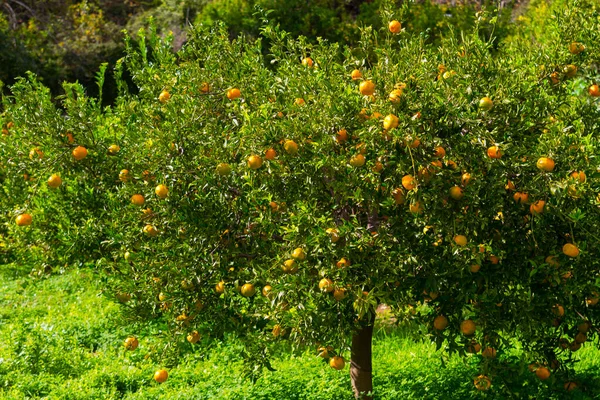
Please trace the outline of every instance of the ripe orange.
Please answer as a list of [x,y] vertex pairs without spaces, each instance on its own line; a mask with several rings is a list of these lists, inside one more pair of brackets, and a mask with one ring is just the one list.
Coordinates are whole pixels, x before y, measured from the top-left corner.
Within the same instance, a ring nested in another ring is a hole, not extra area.
[[497,146],[492,146],[487,149],[487,156],[493,159],[499,159],[502,157],[502,153],[500,148]]
[[59,187],[62,183],[62,181],[59,175],[55,174],[52,174],[47,181],[47,184],[49,187],[54,189]]
[[210,87],[209,83],[205,82],[203,82],[200,87],[200,91],[203,93],[208,93],[210,91]]
[[376,173],[380,173],[383,169],[383,164],[381,162],[377,161],[376,160],[374,167],[373,165],[372,171]]
[[342,257],[336,264],[337,268],[344,268],[350,266],[350,261],[344,257]]
[[139,194],[134,194],[131,198],[131,203],[134,205],[139,206],[143,206],[145,202],[145,199],[143,195]]
[[169,190],[168,189],[165,185],[161,184],[155,188],[155,192],[158,197],[162,199],[166,198],[168,194]]
[[303,248],[297,247],[299,248],[294,249],[292,253],[292,257],[297,260],[302,261],[306,259],[306,254]]
[[485,358],[496,358],[497,353],[496,349],[495,349],[491,347],[486,347],[482,352],[482,356]]
[[437,146],[434,150],[434,156],[440,158],[441,158],[445,157],[446,153],[445,149],[441,146]]
[[284,145],[284,149],[288,154],[292,155],[296,155],[298,152],[298,146],[296,142],[292,140],[285,140]]
[[462,235],[455,235],[453,239],[455,243],[459,246],[463,247],[464,246],[468,243],[466,236]]
[[294,104],[298,106],[302,106],[306,104],[305,100],[302,98],[296,98],[294,102]]
[[108,147],[108,154],[111,155],[116,155],[120,150],[120,146],[113,144]]
[[565,310],[563,306],[559,304],[557,304],[552,307],[552,311],[556,316],[561,317],[565,315]]
[[472,180],[472,177],[470,173],[463,173],[461,179],[461,183],[463,186],[467,186]]
[[552,83],[553,84],[555,85],[559,83],[560,81],[560,77],[559,73],[555,71],[550,74],[550,79]]
[[553,171],[555,167],[555,163],[553,159],[546,157],[542,157],[540,158],[539,158],[536,164],[537,168],[544,171],[549,172]]
[[158,233],[158,232],[157,228],[152,225],[146,225],[143,229],[143,231],[147,236],[152,237],[156,237]]
[[346,295],[346,290],[343,288],[338,288],[334,290],[333,295],[333,296],[336,301],[340,301],[344,299]]
[[133,351],[137,349],[139,345],[139,342],[137,338],[132,336],[127,338],[126,338],[124,342],[124,346],[126,350]]
[[384,119],[383,124],[383,128],[386,130],[390,130],[395,128],[399,125],[399,121],[398,117],[392,114],[388,114]]
[[276,324],[272,330],[272,333],[274,337],[276,337],[281,336],[284,332],[283,327],[282,329],[281,325],[277,324],[277,326]]
[[359,69],[355,69],[351,72],[351,76],[352,80],[358,80],[362,78],[362,74]]
[[570,65],[566,65],[563,69],[563,73],[568,77],[573,77],[577,74],[578,68],[578,67],[572,64],[568,64]]
[[84,159],[88,154],[88,152],[86,148],[81,146],[77,146],[74,150],[73,148],[72,154],[75,159],[79,161]]
[[346,129],[342,129],[336,133],[336,141],[340,144],[341,144],[348,140],[348,135]]
[[306,67],[313,67],[314,63],[314,62],[311,57],[306,57],[302,59],[302,65]]
[[240,293],[245,297],[253,297],[256,292],[255,286],[254,285],[250,283],[247,283],[241,286]]
[[329,293],[333,291],[334,289],[334,284],[332,280],[327,278],[322,278],[324,279],[321,279],[318,285],[319,289],[323,292]]
[[452,160],[447,160],[446,162],[446,166],[454,170],[455,168],[456,170],[458,166],[456,162]]
[[510,191],[512,191],[516,189],[515,185],[514,184],[511,180],[508,180],[506,185],[505,186],[505,190]]
[[270,161],[275,159],[277,156],[277,152],[273,148],[269,148],[269,149],[265,151],[265,159],[270,160]]
[[186,338],[189,343],[193,344],[197,343],[200,339],[201,338],[199,332],[195,330],[194,330],[187,335],[187,338]]
[[223,281],[219,281],[215,286],[215,292],[218,294],[223,294],[225,291],[225,282]]
[[588,93],[593,97],[600,97],[600,86],[596,84],[592,84],[588,89]]
[[326,231],[327,235],[328,233],[330,237],[332,242],[335,243],[340,239],[339,231],[337,229],[333,228],[328,228]]
[[409,207],[409,211],[414,214],[421,214],[423,211],[423,207],[420,202],[416,201],[416,202],[411,203]]
[[361,167],[365,165],[366,160],[363,154],[357,154],[350,159],[350,165],[354,167]]
[[484,375],[478,375],[474,380],[474,384],[477,390],[482,391],[487,391],[491,386],[491,379],[488,377]]
[[472,340],[468,346],[466,351],[469,353],[474,354],[478,353],[481,349],[481,345],[474,340]]
[[435,317],[433,324],[434,328],[439,331],[444,330],[448,325],[448,320],[445,316],[441,315]]
[[537,368],[535,372],[536,376],[541,380],[545,380],[549,378],[550,376],[550,370],[546,367],[542,366],[542,367]]
[[398,89],[394,89],[389,95],[388,98],[392,103],[396,103],[395,104],[400,102],[402,94],[402,90]]
[[576,389],[578,387],[576,383],[577,382],[569,381],[564,384],[564,389],[567,391],[572,391]]
[[407,190],[411,190],[415,188],[416,186],[416,182],[413,176],[411,175],[405,175],[402,179],[402,183],[403,187]]
[[359,90],[362,95],[366,96],[370,96],[374,94],[375,90],[375,85],[372,81],[368,80],[364,81],[362,81],[359,85]]
[[402,188],[397,188],[392,191],[392,196],[394,199],[396,205],[400,205],[404,204],[405,200],[405,196],[404,191]]
[[530,205],[530,213],[534,215],[539,214],[541,214],[544,210],[545,204],[546,204],[544,200],[539,200],[537,201],[536,201]]
[[293,259],[289,259],[284,262],[284,263],[282,267],[283,272],[286,273],[290,274],[294,273],[298,271],[298,267],[295,260]]
[[124,169],[119,172],[119,180],[123,182],[126,182],[130,180],[130,174],[128,170]]
[[164,104],[165,103],[171,98],[171,94],[168,91],[164,90],[159,94],[158,100],[159,99],[160,102]]
[[229,100],[233,100],[238,98],[241,97],[241,93],[240,89],[236,88],[232,88],[227,91],[226,95]]
[[454,186],[449,189],[449,191],[450,197],[455,200],[460,200],[464,197],[464,193],[463,189],[458,186]]
[[162,368],[154,373],[154,380],[159,383],[163,383],[167,380],[168,376],[168,372]]
[[575,55],[579,54],[585,50],[585,45],[581,44],[583,43],[575,42],[573,42],[569,44],[569,52],[574,55]]
[[581,183],[585,183],[587,178],[585,172],[581,171],[575,171],[571,173],[570,177],[575,180],[579,181]]
[[470,266],[470,272],[475,273],[479,271],[481,267],[481,266],[477,264],[474,264]]
[[493,105],[493,101],[488,97],[483,97],[479,102],[479,109],[483,111],[488,111],[492,109]]
[[476,326],[474,322],[472,320],[468,319],[463,321],[462,321],[460,325],[460,329],[463,335],[468,336],[470,336],[474,334],[476,330]]
[[580,252],[577,246],[574,245],[570,243],[566,243],[563,247],[562,249],[563,253],[569,257],[570,257],[574,258],[578,256]]
[[514,201],[518,203],[527,203],[529,199],[529,197],[528,193],[522,192],[516,192],[513,196]]
[[557,257],[555,256],[550,255],[545,258],[545,262],[550,266],[556,267],[560,266],[560,264]]
[[345,362],[343,358],[339,356],[335,356],[331,358],[329,362],[330,367],[331,367],[337,370],[341,370],[344,369],[345,365]]
[[500,260],[499,257],[498,257],[494,255],[490,255],[489,258],[490,263],[495,265],[499,264]]
[[263,161],[261,157],[256,155],[253,155],[248,158],[247,163],[248,167],[253,170],[257,170],[258,169],[262,166],[263,162]]
[[263,297],[270,297],[272,290],[272,286],[267,284],[262,288],[261,293]]
[[32,216],[29,214],[27,212],[16,217],[16,222],[17,226],[27,226],[31,225],[32,221]]
[[401,24],[399,21],[395,20],[388,22],[388,28],[391,33],[396,34],[400,32],[401,30]]

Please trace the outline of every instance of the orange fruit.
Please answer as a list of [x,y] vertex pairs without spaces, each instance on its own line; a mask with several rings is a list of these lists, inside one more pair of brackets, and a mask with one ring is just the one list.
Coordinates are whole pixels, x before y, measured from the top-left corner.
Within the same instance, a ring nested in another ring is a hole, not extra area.
[[411,203],[409,207],[409,211],[414,214],[421,214],[423,211],[423,207],[420,202],[416,201],[416,202]]
[[470,272],[475,273],[479,271],[481,267],[481,266],[477,264],[474,264],[470,266]]
[[318,285],[319,289],[323,292],[329,293],[333,291],[334,289],[334,284],[332,280],[327,278],[324,278],[320,280]]
[[588,93],[593,97],[600,97],[600,86],[596,84],[592,84],[588,89]]
[[225,176],[230,174],[231,172],[231,167],[229,164],[225,163],[219,163],[216,168],[216,171],[219,176]]
[[587,338],[586,334],[582,332],[580,332],[576,334],[574,339],[576,343],[580,343],[581,344],[586,342]]
[[549,378],[550,376],[550,370],[546,367],[542,366],[542,367],[537,368],[535,372],[536,376],[541,380],[545,380]]
[[158,232],[157,228],[152,225],[146,225],[143,229],[143,231],[147,236],[152,237],[153,237],[157,236]]
[[343,257],[336,263],[337,268],[344,268],[350,266],[350,261],[347,259]]
[[200,91],[203,93],[208,93],[210,90],[210,86],[208,82],[203,82],[200,87]]
[[482,391],[487,391],[491,386],[491,379],[488,377],[484,375],[478,375],[474,380],[474,384],[477,390]]
[[253,155],[248,158],[247,163],[248,167],[253,170],[257,170],[258,169],[262,166],[263,162],[263,161],[261,157],[256,155]]
[[270,297],[272,290],[272,286],[267,284],[262,288],[261,293],[263,297]]
[[296,155],[298,152],[298,146],[296,142],[292,140],[285,140],[284,145],[284,149],[288,154],[292,155]]
[[124,344],[125,349],[128,350],[133,351],[137,349],[139,345],[139,342],[137,338],[132,336],[125,339]]
[[302,261],[306,259],[306,254],[303,248],[297,247],[299,248],[294,249],[292,253],[292,257],[297,260]]
[[159,383],[163,383],[167,380],[168,376],[168,372],[162,368],[154,373],[154,380]]
[[247,283],[241,286],[240,293],[245,297],[253,297],[256,292],[255,286],[254,285],[250,283]]
[[171,94],[168,91],[164,90],[159,94],[158,100],[159,99],[160,102],[164,104],[165,103],[171,98]]
[[402,184],[405,189],[410,191],[416,187],[416,182],[413,176],[411,175],[405,175],[402,179]]
[[402,90],[398,89],[395,89],[389,94],[388,99],[393,103],[399,103],[401,99],[402,94]]
[[481,349],[481,345],[474,340],[472,340],[468,346],[466,351],[469,353],[474,354],[478,353]]
[[195,330],[188,334],[186,338],[189,343],[193,344],[197,343],[200,339],[201,338],[199,332]]
[[359,69],[355,69],[351,72],[351,76],[352,80],[358,80],[362,78],[362,74]]
[[54,189],[59,187],[62,183],[62,181],[59,175],[55,174],[52,174],[47,181],[47,184],[49,187]]
[[516,189],[516,188],[513,182],[509,180],[508,180],[506,185],[505,186],[505,190],[510,191],[512,191]]
[[496,358],[497,353],[496,349],[495,349],[491,347],[486,347],[482,352],[482,356],[485,358]]
[[32,221],[32,216],[29,214],[27,212],[16,217],[16,222],[17,226],[27,226],[31,225]]
[[446,162],[446,166],[452,169],[456,169],[458,166],[456,162],[452,160],[447,160]]
[[333,295],[333,296],[336,301],[340,301],[344,299],[346,295],[346,290],[343,288],[338,288],[334,290]]
[[348,134],[346,130],[347,129],[342,129],[336,133],[336,141],[341,144],[348,140]]
[[361,167],[365,165],[366,160],[364,156],[365,155],[359,154],[354,156],[350,159],[350,165],[354,167]]
[[339,356],[335,356],[330,359],[329,364],[333,369],[340,370],[344,369],[345,365],[345,362],[343,358]]
[[581,44],[583,43],[575,42],[571,42],[573,43],[570,43],[568,48],[570,53],[574,55],[575,55],[579,54],[585,50],[585,45]]
[[464,245],[465,247],[468,242],[466,236],[462,235],[455,235],[453,239],[455,243],[459,246],[463,247]]
[[374,94],[375,90],[375,85],[372,81],[368,80],[364,80],[366,81],[362,81],[359,85],[359,91],[362,95],[366,96],[370,96]]
[[392,191],[392,196],[394,199],[396,205],[400,205],[404,204],[405,200],[405,194],[403,189],[401,188],[397,188]]
[[502,157],[502,153],[500,148],[497,146],[492,146],[487,149],[487,156],[493,159],[499,159]]
[[575,171],[571,173],[570,177],[575,180],[579,181],[581,183],[585,183],[587,178],[585,172],[581,171]]
[[277,156],[277,152],[273,148],[269,148],[269,149],[265,151],[265,159],[270,160],[270,161],[275,159]]
[[563,306],[559,304],[557,304],[552,307],[552,311],[556,316],[561,317],[565,315],[565,310]]
[[225,282],[223,281],[219,281],[215,286],[215,292],[218,294],[223,294],[225,291]]
[[295,260],[293,259],[289,259],[285,261],[282,267],[283,272],[289,274],[294,273],[298,271],[298,267]]
[[400,32],[401,30],[401,24],[400,22],[396,20],[393,20],[388,23],[388,28],[391,33],[396,34]]
[[546,157],[542,157],[540,158],[539,158],[536,164],[537,168],[544,171],[549,172],[553,171],[555,167],[555,161],[550,158]]
[[237,99],[241,97],[241,93],[240,89],[236,88],[232,88],[227,91],[226,95],[229,100],[232,100]]
[[335,243],[340,239],[339,231],[337,229],[333,228],[328,228],[326,231],[327,235],[328,233],[330,237],[332,242]]
[[130,199],[132,204],[138,206],[143,206],[145,202],[145,199],[143,195],[139,194],[134,194]]
[[376,173],[380,173],[383,169],[383,164],[381,162],[377,161],[376,160],[374,167],[373,165],[372,171]]
[[168,194],[169,190],[168,189],[165,185],[161,184],[155,188],[155,192],[158,197],[162,199],[166,198]]
[[88,154],[88,152],[86,148],[81,146],[77,146],[72,152],[73,157],[77,160],[83,160]]
[[578,256],[580,252],[577,246],[574,245],[570,243],[566,243],[563,247],[562,249],[563,253],[569,257],[570,257],[574,258]]
[[564,389],[567,391],[572,391],[576,389],[578,387],[576,383],[572,381],[569,381],[564,384]]
[[126,181],[130,180],[130,174],[128,170],[124,169],[119,172],[119,180],[123,182],[128,182]]
[[572,64],[568,64],[570,65],[566,65],[563,69],[563,73],[568,77],[574,77],[577,73],[578,67]]
[[472,180],[472,177],[470,173],[463,173],[461,177],[461,183],[463,186],[467,186]]
[[490,263],[495,265],[499,264],[500,260],[499,257],[498,257],[494,255],[490,255],[489,258]]
[[298,106],[302,106],[306,104],[304,99],[302,98],[296,98],[294,102],[294,104]]
[[470,336],[474,334],[476,330],[476,326],[474,322],[472,320],[468,319],[463,321],[462,321],[460,325],[460,329],[463,335],[468,336]]
[[464,193],[463,189],[458,186],[454,186],[449,189],[449,191],[450,197],[455,200],[459,200],[463,198],[464,197]]
[[389,130],[393,129],[397,127],[399,123],[399,118],[392,114],[389,114],[384,118],[383,123],[383,127],[385,130]]
[[483,97],[479,102],[479,109],[483,111],[488,111],[492,109],[493,105],[493,101],[488,97]]
[[556,267],[560,266],[560,264],[556,256],[554,256],[550,255],[545,258],[545,262],[550,266]]
[[437,146],[434,150],[434,156],[440,158],[441,158],[445,157],[446,153],[445,149],[441,146]]
[[434,328],[439,331],[444,330],[448,325],[448,320],[445,316],[441,315],[438,316],[434,318],[433,324]]
[[559,73],[555,71],[550,74],[550,79],[552,83],[553,84],[557,85],[560,81],[560,77]]
[[514,201],[518,203],[527,203],[529,199],[529,197],[528,193],[522,192],[516,192],[513,196]]
[[108,154],[111,155],[116,155],[120,150],[120,146],[113,144],[108,147]]
[[302,65],[306,67],[313,67],[314,63],[314,62],[311,57],[306,57],[302,59]]
[[284,332],[283,327],[282,329],[281,325],[277,324],[277,326],[276,324],[272,330],[272,333],[274,337],[276,337],[281,336]]
[[537,214],[541,214],[544,210],[545,204],[546,204],[544,200],[539,200],[537,201],[536,201],[530,205],[530,213],[534,215]]

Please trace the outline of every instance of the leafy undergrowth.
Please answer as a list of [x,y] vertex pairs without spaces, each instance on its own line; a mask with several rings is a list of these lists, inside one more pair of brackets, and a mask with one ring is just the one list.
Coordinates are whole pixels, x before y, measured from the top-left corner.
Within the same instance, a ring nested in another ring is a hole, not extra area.
[[[0,287],[0,399],[40,398],[65,399],[294,399],[351,399],[349,373],[333,371],[312,352],[297,354],[283,350],[274,357],[275,372],[266,371],[253,383],[242,377],[244,370],[240,347],[235,342],[214,344],[206,355],[193,347],[177,367],[169,370],[170,376],[166,383],[158,384],[152,379],[153,373],[160,365],[144,356],[153,351],[151,337],[160,331],[160,324],[139,326],[125,324],[120,318],[119,306],[101,295],[97,277],[89,270],[78,270],[33,281],[4,266]],[[378,399],[495,399],[518,398],[553,399],[590,399],[600,392],[600,380],[597,372],[600,365],[600,352],[588,343],[581,351],[585,360],[577,365],[577,381],[581,388],[569,394],[559,389],[563,385],[551,377],[547,383],[540,384],[536,377],[526,371],[519,375],[496,376],[491,390],[485,393],[474,391],[472,380],[478,373],[476,357],[464,361],[457,357],[447,357],[435,352],[434,344],[415,342],[403,330],[390,332],[379,331],[374,342],[374,382]],[[135,352],[126,352],[122,345],[124,338],[135,333],[140,339],[140,346]],[[510,382],[511,392],[498,383],[503,380]]]

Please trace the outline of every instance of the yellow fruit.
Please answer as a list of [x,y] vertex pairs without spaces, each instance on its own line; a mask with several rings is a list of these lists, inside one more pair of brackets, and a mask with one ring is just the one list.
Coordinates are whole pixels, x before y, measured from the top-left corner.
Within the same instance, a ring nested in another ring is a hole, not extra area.
[[219,176],[225,176],[230,174],[232,170],[230,165],[227,163],[219,163],[216,168],[216,171]]
[[402,184],[405,189],[410,191],[411,190],[415,188],[416,188],[416,181],[415,181],[413,176],[411,175],[405,175],[402,179]]
[[399,103],[401,99],[402,93],[403,92],[399,89],[395,89],[389,94],[388,99],[393,103]]
[[538,169],[548,172],[549,172],[553,171],[555,167],[555,162],[550,158],[546,157],[542,157],[540,158],[539,158],[536,164]]
[[143,231],[147,236],[152,237],[156,237],[158,233],[158,232],[157,228],[152,225],[146,225],[143,229]]
[[474,264],[470,266],[470,272],[475,273],[479,271],[481,267],[481,266],[477,264]]
[[253,284],[247,283],[241,287],[240,292],[244,297],[253,297],[256,292],[255,286]]
[[375,85],[372,81],[368,80],[364,81],[362,81],[359,85],[359,90],[362,95],[366,96],[370,96],[374,94],[375,89]]
[[354,167],[363,167],[366,161],[365,157],[361,154],[357,154],[350,159],[350,165]]
[[570,257],[574,258],[578,256],[580,252],[577,246],[574,245],[570,243],[566,243],[563,247],[562,249],[563,253],[569,257]]
[[166,370],[162,369],[157,371],[156,371],[154,375],[154,380],[159,383],[163,383],[167,380],[168,376],[168,372]]
[[272,290],[272,286],[270,285],[266,285],[262,288],[261,293],[264,297],[270,297]]
[[41,159],[44,157],[44,153],[37,147],[35,148],[33,148],[29,153],[29,158],[32,160],[37,159]]
[[16,217],[16,222],[17,226],[27,226],[31,225],[32,221],[32,216],[29,214],[25,213]]
[[130,174],[128,170],[124,169],[119,172],[119,180],[122,182],[126,182],[130,180]]
[[171,98],[171,96],[169,92],[165,90],[163,90],[159,95],[158,99],[159,99],[160,102],[164,104],[165,103]]
[[545,262],[550,266],[555,267],[559,267],[560,265],[560,264],[556,256],[554,256],[550,255],[545,258]]
[[462,247],[466,245],[468,241],[465,235],[455,235],[453,239],[454,241],[457,245]]
[[386,130],[390,130],[396,128],[399,124],[399,118],[392,114],[389,114],[384,118],[383,123],[383,128]]
[[288,154],[292,155],[296,155],[298,152],[298,147],[297,143],[292,140],[286,140],[284,143],[284,149]]
[[437,146],[434,150],[434,156],[440,158],[441,158],[445,157],[446,153],[445,149],[443,147],[439,146]]
[[276,337],[281,336],[284,332],[284,331],[281,326],[282,325],[276,324],[272,330],[272,333],[274,337]]
[[311,57],[306,57],[302,59],[302,65],[311,68],[309,67],[313,67],[314,63],[314,62]]
[[223,281],[219,281],[215,286],[215,292],[218,294],[223,294],[225,291],[225,282]]
[[199,333],[197,332],[199,331],[191,331],[187,336],[187,341],[192,344],[193,344],[197,343],[200,339],[201,338]]
[[449,193],[451,198],[455,200],[459,200],[463,198],[464,197],[464,193],[463,189],[458,186],[454,186],[450,188]]
[[345,365],[345,362],[343,358],[338,356],[335,356],[331,358],[329,364],[333,369],[340,370],[344,369]]
[[572,64],[568,64],[570,65],[566,65],[563,69],[563,73],[568,77],[573,77],[577,74],[578,68],[578,67]]
[[128,337],[124,342],[124,346],[126,350],[133,351],[137,349],[139,345],[139,342],[137,338],[135,337]]
[[461,183],[463,186],[467,186],[472,180],[472,177],[470,173],[463,173],[461,179]]
[[483,97],[485,98],[480,99],[479,104],[479,109],[483,110],[484,111],[488,111],[492,109],[493,105],[493,101],[488,97]]
[[336,263],[337,268],[345,268],[349,266],[350,266],[350,261],[347,259],[343,257]]
[[270,161],[274,160],[277,156],[277,153],[275,149],[271,148],[269,148],[269,149],[265,151],[265,159],[269,160]]
[[339,231],[337,229],[333,228],[328,228],[326,231],[327,234],[329,234],[332,242],[335,243],[340,239]]
[[168,189],[165,185],[161,184],[155,188],[155,192],[158,197],[162,199],[166,198],[168,194],[169,190]]
[[116,155],[120,150],[120,146],[113,144],[108,147],[108,154],[111,155]]
[[575,55],[579,54],[585,50],[585,45],[581,44],[583,43],[575,42],[573,42],[569,44],[569,51],[570,53]]
[[145,199],[143,195],[139,194],[134,194],[131,198],[131,202],[133,205],[140,206],[144,205],[145,201]]
[[59,175],[55,174],[54,174],[50,176],[47,182],[47,184],[49,187],[54,189],[59,187],[62,183],[62,181]]
[[283,272],[286,273],[290,274],[294,273],[298,271],[298,267],[296,261],[293,259],[289,259],[284,262],[284,263],[282,267]]
[[88,152],[86,148],[81,146],[77,146],[74,150],[73,148],[72,154],[75,159],[79,161],[84,159],[88,154]]
[[433,324],[434,328],[439,331],[444,330],[448,325],[448,320],[445,316],[441,315],[435,317]]
[[299,248],[294,249],[292,253],[292,257],[297,260],[302,261],[306,259],[306,254],[304,250],[304,249],[299,247]]
[[253,170],[257,170],[258,169],[262,166],[263,162],[263,161],[261,157],[256,155],[253,155],[248,158],[247,163],[248,167]]
[[332,280],[327,278],[322,278],[324,279],[321,279],[318,285],[320,290],[323,292],[329,293],[333,291],[334,289],[334,284]]
[[294,102],[294,104],[298,106],[302,106],[306,104],[305,100],[302,98],[296,98]]
[[401,24],[399,21],[395,20],[388,22],[388,28],[391,33],[396,34],[400,32],[401,30]]
[[351,74],[352,81],[353,80],[358,80],[362,78],[362,74],[359,69],[354,69]]

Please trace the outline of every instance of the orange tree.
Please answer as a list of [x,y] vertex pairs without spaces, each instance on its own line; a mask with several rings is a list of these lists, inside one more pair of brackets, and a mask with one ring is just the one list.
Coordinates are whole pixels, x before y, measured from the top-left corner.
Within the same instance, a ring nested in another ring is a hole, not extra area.
[[[402,33],[403,11],[382,13],[390,23],[380,32],[365,27],[358,47],[340,52],[337,44],[312,45],[265,24],[263,34],[272,44],[265,59],[261,41],[228,40],[225,28],[195,27],[185,48],[173,55],[168,38],[141,34],[135,46],[127,39],[127,55],[115,68],[120,94],[114,107],[103,109],[76,85],[68,85],[57,107],[34,77],[19,81],[5,99],[2,117],[3,224],[8,234],[4,244],[25,258],[33,254],[61,261],[68,255],[92,261],[106,270],[108,290],[135,316],[167,320],[174,348],[234,331],[242,337],[255,364],[269,366],[269,349],[281,339],[312,347],[334,368],[343,370],[347,354],[356,397],[371,393],[371,340],[375,309],[381,302],[409,312],[439,347],[481,359],[481,375],[474,378],[475,388],[486,391],[497,376],[500,390],[516,379],[504,367],[527,363],[540,379],[570,391],[578,387],[571,375],[572,353],[596,336],[600,230],[598,100],[599,24],[594,3],[581,2],[575,10],[559,11],[551,27],[559,39],[535,48],[525,39],[493,44],[478,32],[493,29],[494,18],[482,11],[474,33],[448,37],[438,49]],[[127,69],[137,87],[134,94],[119,78]],[[508,353],[519,342],[525,357],[516,362]],[[127,346],[134,350],[138,342],[129,338]],[[159,370],[157,380],[164,381],[168,375]]]

